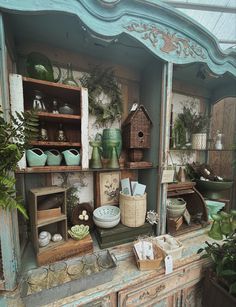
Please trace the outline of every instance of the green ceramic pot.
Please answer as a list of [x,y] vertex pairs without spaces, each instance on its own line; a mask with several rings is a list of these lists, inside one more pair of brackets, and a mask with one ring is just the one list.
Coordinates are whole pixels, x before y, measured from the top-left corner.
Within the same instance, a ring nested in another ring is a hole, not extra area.
[[224,197],[224,192],[232,187],[233,183],[234,182],[229,180],[219,181],[210,181],[196,180],[197,186],[196,186],[199,191],[205,198],[214,199],[219,199]]

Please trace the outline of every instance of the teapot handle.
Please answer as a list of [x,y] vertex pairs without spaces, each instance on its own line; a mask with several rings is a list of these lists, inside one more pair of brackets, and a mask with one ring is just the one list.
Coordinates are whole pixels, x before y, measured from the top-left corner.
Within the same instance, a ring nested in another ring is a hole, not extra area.
[[60,69],[59,65],[55,64],[54,65],[58,70],[58,74],[57,78],[54,79],[54,81],[55,83],[59,81],[61,78],[61,67]]

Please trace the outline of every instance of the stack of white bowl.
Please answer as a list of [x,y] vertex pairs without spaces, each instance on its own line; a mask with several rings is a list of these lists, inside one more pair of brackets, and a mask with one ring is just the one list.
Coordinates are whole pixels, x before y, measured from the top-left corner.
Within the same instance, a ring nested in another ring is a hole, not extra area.
[[106,205],[99,207],[93,211],[93,220],[96,226],[100,227],[101,228],[110,228],[114,227],[119,223],[120,219],[120,209],[117,207],[115,206]]

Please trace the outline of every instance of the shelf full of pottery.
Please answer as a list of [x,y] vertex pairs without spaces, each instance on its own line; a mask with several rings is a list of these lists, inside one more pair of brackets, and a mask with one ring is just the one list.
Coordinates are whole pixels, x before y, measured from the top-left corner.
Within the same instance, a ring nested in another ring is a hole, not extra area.
[[38,119],[38,133],[37,138],[31,141],[31,147],[26,151],[26,155],[22,159],[19,164],[19,169],[28,172],[64,170],[76,170],[88,168],[88,160],[87,156],[88,148],[88,98],[87,89],[81,87],[62,84],[30,78],[17,75],[10,75],[10,81],[11,91],[13,94],[11,98],[11,102],[14,110],[19,112],[29,110],[37,113]]

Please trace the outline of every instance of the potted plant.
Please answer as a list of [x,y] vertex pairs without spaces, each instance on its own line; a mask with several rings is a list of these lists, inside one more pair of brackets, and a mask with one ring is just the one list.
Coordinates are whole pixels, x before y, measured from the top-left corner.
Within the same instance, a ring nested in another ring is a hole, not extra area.
[[16,196],[15,189],[15,180],[13,172],[17,167],[17,163],[22,157],[26,148],[28,148],[30,140],[36,136],[38,131],[37,127],[38,125],[38,121],[37,117],[34,113],[30,112],[20,113],[16,113],[16,116],[14,118],[11,114],[9,123],[4,119],[2,110],[0,112],[0,180],[0,207],[6,210],[17,209],[26,217],[27,217],[26,211],[24,207],[20,198]]
[[199,114],[190,107],[188,107],[184,106],[183,111],[184,112],[178,115],[179,119],[183,122],[184,127],[185,127],[187,132],[191,135],[192,141],[192,148],[195,149],[206,149],[207,133],[206,135],[208,125],[209,123],[209,116],[206,114]]
[[202,258],[210,258],[213,262],[213,266],[207,270],[206,275],[204,280],[203,295],[203,306],[208,307],[210,306],[219,307],[225,306],[230,307],[236,306],[236,233],[234,232],[223,241],[223,245],[215,242],[211,243],[205,242],[207,247],[201,248],[198,252],[200,253],[204,251],[206,252],[202,255]]

